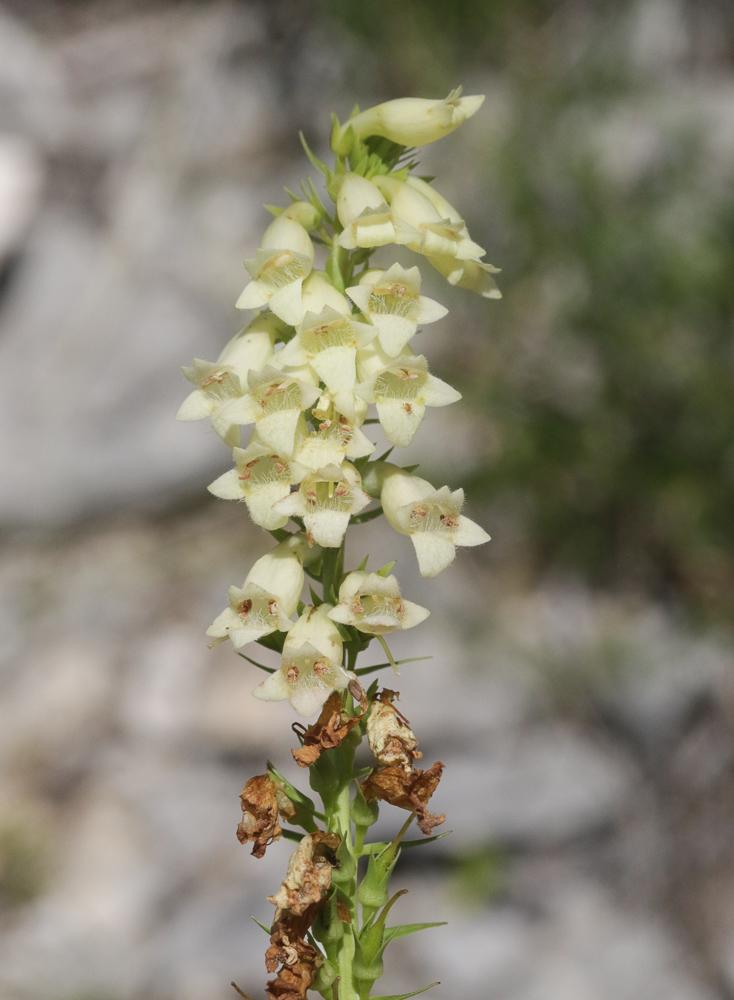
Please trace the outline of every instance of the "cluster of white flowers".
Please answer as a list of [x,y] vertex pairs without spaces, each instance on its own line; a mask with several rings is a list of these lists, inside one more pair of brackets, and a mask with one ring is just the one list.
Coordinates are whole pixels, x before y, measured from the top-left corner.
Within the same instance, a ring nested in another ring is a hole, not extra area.
[[[233,466],[208,487],[217,497],[244,501],[254,522],[280,539],[276,547],[254,564],[241,587],[230,587],[228,605],[206,632],[216,642],[229,638],[237,650],[276,632],[285,633],[281,666],[254,691],[262,699],[289,699],[298,712],[311,716],[332,691],[345,689],[353,675],[343,664],[344,635],[351,629],[374,637],[419,624],[429,611],[403,599],[395,576],[359,570],[339,576],[337,602],[303,606],[304,564],[313,565],[330,549],[340,549],[351,518],[379,503],[393,529],[411,538],[423,576],[434,576],[453,562],[456,546],[477,546],[490,538],[482,528],[461,514],[464,491],[435,486],[396,465],[369,459],[376,448],[363,429],[372,406],[390,444],[408,446],[420,425],[427,407],[453,404],[461,394],[430,372],[427,357],[410,349],[418,328],[446,316],[446,307],[422,295],[419,266],[370,267],[371,252],[397,244],[424,258],[451,283],[494,299],[500,295],[481,246],[472,240],[462,217],[432,185],[376,154],[355,156],[355,148],[369,152],[369,136],[404,148],[425,144],[448,134],[476,111],[484,99],[453,93],[445,101],[397,100],[357,114],[331,136],[339,168],[326,179],[336,210],[327,210],[311,185],[309,200],[294,200],[266,229],[256,255],[245,263],[251,279],[237,301],[237,309],[261,311],[228,343],[215,362],[197,359],[183,372],[195,387],[179,409],[179,420],[210,419],[217,434],[232,448]],[[316,266],[319,246],[329,255],[322,270]],[[252,428],[243,448],[242,427]],[[290,521],[293,531],[287,538],[283,530]]]

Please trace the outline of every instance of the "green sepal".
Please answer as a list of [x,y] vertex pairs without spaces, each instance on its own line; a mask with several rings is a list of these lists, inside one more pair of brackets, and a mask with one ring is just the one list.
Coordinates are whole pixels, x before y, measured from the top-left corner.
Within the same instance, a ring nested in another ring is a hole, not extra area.
[[258,645],[276,652],[282,653],[285,637],[285,633],[275,631],[256,640]]
[[385,928],[384,935],[384,942],[385,946],[391,942],[400,938],[428,929],[445,926],[448,921],[440,921],[436,922],[430,922],[409,924],[397,925],[391,927]]
[[351,807],[351,816],[356,826],[366,830],[370,827],[377,821],[379,814],[379,806],[377,801],[367,801],[358,785],[358,790]]
[[369,555],[365,555],[356,568],[356,572],[366,572],[369,559]]
[[363,909],[363,919],[368,920],[387,903],[389,881],[400,855],[400,849],[394,843],[390,843],[378,854],[370,854],[366,872],[358,889],[357,897]]
[[299,130],[299,138],[303,149],[309,161],[313,167],[323,174],[327,181],[332,174],[332,172],[328,165],[313,152],[310,147],[303,132]]
[[325,995],[337,978],[337,969],[328,958],[325,958],[319,968],[311,988]]
[[376,571],[378,575],[384,578],[389,576],[392,572],[396,564],[396,560],[391,560]]
[[272,762],[267,762],[267,770],[275,784],[280,788],[295,807],[295,815],[290,818],[292,822],[302,827],[309,832],[314,832],[318,829],[314,819],[316,807],[312,799],[307,796],[298,789],[273,766]]
[[347,838],[343,838],[336,852],[336,856],[338,864],[334,869],[332,875],[332,880],[333,884],[340,888],[343,884],[349,886],[356,876],[357,872],[357,861],[353,854]]

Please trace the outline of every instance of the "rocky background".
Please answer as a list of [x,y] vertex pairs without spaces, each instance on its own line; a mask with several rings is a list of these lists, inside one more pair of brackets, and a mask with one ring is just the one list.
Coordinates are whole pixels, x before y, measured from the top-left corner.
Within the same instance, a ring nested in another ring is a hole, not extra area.
[[[465,405],[434,417],[413,450],[429,475],[470,486],[470,505],[497,539],[431,582],[417,578],[410,548],[371,525],[355,530],[352,555],[398,556],[407,594],[434,609],[426,627],[400,639],[400,654],[434,656],[402,671],[402,702],[430,758],[448,765],[437,799],[453,835],[402,860],[402,915],[450,922],[391,949],[384,992],[442,981],[434,996],[517,1000],[730,1000],[734,995],[734,694],[731,629],[731,319],[734,44],[729,5],[652,0],[619,4],[606,18],[586,3],[354,3],[5,0],[0,5],[0,542],[0,636],[3,724],[0,730],[0,1000],[196,1000],[231,997],[230,979],[255,998],[262,997],[264,936],[248,916],[265,919],[289,849],[281,843],[256,862],[235,842],[239,787],[268,757],[288,769],[290,710],[250,699],[257,673],[224,648],[208,652],[202,631],[265,544],[239,507],[208,498],[204,486],[227,465],[227,454],[207,427],[172,420],[186,387],[178,366],[217,351],[239,323],[232,305],[265,218],[260,206],[304,173],[295,131],[323,144],[329,112],[408,92],[440,94],[459,80],[489,95],[482,117],[425,158],[505,273],[503,302],[469,301],[436,284],[433,294],[460,313],[422,335],[436,371],[467,390]],[[385,809],[380,829],[393,830],[398,818]]]

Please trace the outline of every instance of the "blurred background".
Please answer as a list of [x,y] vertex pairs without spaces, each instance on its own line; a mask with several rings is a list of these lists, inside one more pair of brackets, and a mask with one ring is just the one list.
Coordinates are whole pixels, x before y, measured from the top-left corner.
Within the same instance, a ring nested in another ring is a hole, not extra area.
[[[734,455],[734,11],[729,0],[559,0],[171,2],[167,0],[0,0],[0,409],[1,479],[0,1000],[196,1000],[232,997],[231,978],[256,999],[263,997],[265,937],[248,915],[267,920],[289,848],[281,842],[256,862],[235,840],[240,785],[270,757],[288,769],[290,711],[249,697],[259,676],[226,648],[208,652],[202,632],[266,544],[240,506],[211,499],[204,486],[229,465],[227,452],[208,427],[173,421],[186,387],[178,366],[215,355],[241,321],[232,307],[271,203],[306,172],[295,132],[302,127],[317,150],[326,146],[329,113],[409,94],[440,97],[458,83],[489,96],[480,115],[422,158],[502,272],[503,301],[487,302],[433,280],[429,291],[453,312],[420,336],[435,371],[465,392],[462,405],[430,415],[410,452],[429,479],[467,487],[470,513],[495,536],[433,582],[417,579],[410,545],[373,526],[355,529],[351,555],[397,556],[405,593],[434,610],[426,626],[394,643],[402,656],[433,652],[433,661],[403,668],[401,704],[421,738],[428,762],[441,757],[448,767],[436,801],[454,835],[405,859],[395,886],[409,888],[400,916],[450,920],[449,926],[393,946],[384,983],[386,993],[442,980],[436,1000],[731,1000],[734,996],[734,694],[732,662]],[[400,817],[385,809],[379,832],[394,830]]]

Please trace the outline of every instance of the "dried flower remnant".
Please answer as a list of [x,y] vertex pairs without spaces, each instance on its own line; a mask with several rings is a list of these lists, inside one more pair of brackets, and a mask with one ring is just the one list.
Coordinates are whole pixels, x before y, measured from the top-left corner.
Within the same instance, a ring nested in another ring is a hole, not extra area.
[[[476,113],[484,97],[463,97],[459,88],[440,101],[412,98],[390,101],[331,122],[332,167],[318,157],[301,136],[306,155],[323,179],[323,191],[309,177],[286,206],[267,205],[272,216],[254,257],[244,263],[251,277],[235,305],[259,311],[224,347],[215,362],[198,359],[184,373],[193,386],[177,414],[182,421],[207,418],[232,451],[232,465],[208,487],[216,497],[239,501],[251,520],[278,543],[255,561],[206,632],[213,646],[228,641],[248,663],[268,674],[253,692],[262,701],[286,701],[311,724],[293,724],[301,745],[291,752],[321,804],[302,792],[273,764],[243,787],[237,838],[259,858],[278,837],[298,840],[283,883],[270,901],[276,906],[266,957],[269,1000],[305,1000],[315,992],[328,1000],[374,1000],[373,986],[382,973],[383,950],[392,939],[433,925],[385,926],[387,914],[399,896],[388,888],[402,839],[414,820],[426,835],[444,820],[428,808],[443,771],[440,761],[423,771],[414,765],[422,756],[409,721],[396,706],[397,692],[359,684],[361,677],[400,663],[389,644],[428,618],[429,610],[404,598],[392,562],[374,571],[368,553],[357,565],[347,562],[360,535],[350,529],[380,516],[415,549],[421,574],[430,578],[448,567],[460,546],[480,545],[490,537],[463,513],[464,491],[434,486],[397,463],[393,452],[423,433],[428,410],[457,402],[461,394],[431,371],[427,357],[410,348],[423,326],[441,321],[448,309],[422,292],[425,262],[452,284],[488,298],[500,298],[493,268],[458,210],[430,183],[416,175],[418,147],[445,137]],[[383,802],[411,814],[389,844],[368,841]],[[357,753],[366,734],[375,761],[366,771]],[[358,663],[376,640],[383,662]],[[264,655],[242,652],[252,642],[267,649]],[[378,457],[380,435],[393,446]],[[400,248],[403,259],[397,263],[388,248]],[[413,251],[419,264],[404,260]]]
[[335,691],[327,699],[316,722],[304,730],[302,736],[302,746],[291,751],[293,757],[300,767],[309,767],[314,764],[325,750],[332,750],[341,745],[354,728],[359,725],[368,708],[369,704],[364,691],[354,680],[348,687],[358,704],[355,714],[350,715],[344,709],[342,694]]
[[417,739],[407,719],[394,705],[394,700],[398,697],[398,693],[384,688],[376,697],[371,707],[367,721],[367,735],[370,748],[376,760],[383,766],[399,765],[410,770],[413,761],[422,757],[422,753],[417,749],[418,745]]
[[379,799],[392,805],[415,813],[419,827],[428,836],[436,826],[445,822],[445,815],[435,815],[429,812],[427,806],[440,781],[444,766],[441,762],[436,762],[426,770],[407,768],[400,764],[392,765],[376,769],[362,784],[362,791],[367,800]]
[[295,807],[273,781],[268,773],[248,779],[240,794],[242,818],[237,828],[237,838],[241,844],[253,843],[252,855],[257,858],[263,857],[268,846],[283,835],[279,819],[284,818],[291,819],[295,814]]

